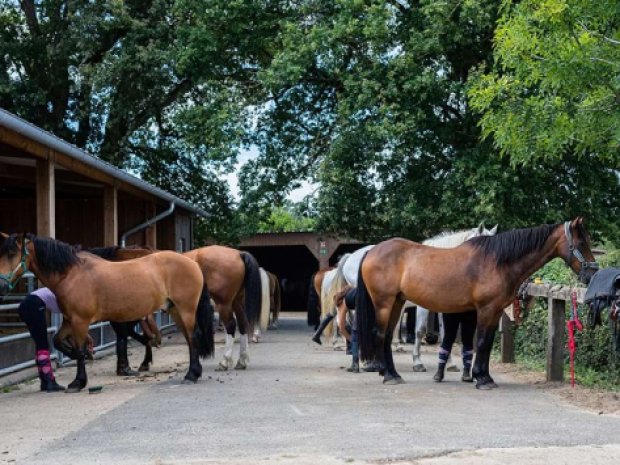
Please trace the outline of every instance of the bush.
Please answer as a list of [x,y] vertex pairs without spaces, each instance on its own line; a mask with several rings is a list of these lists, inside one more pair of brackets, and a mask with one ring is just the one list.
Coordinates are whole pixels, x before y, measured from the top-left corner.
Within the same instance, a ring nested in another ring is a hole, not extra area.
[[[620,354],[616,353],[613,343],[613,330],[608,323],[606,315],[603,316],[603,325],[595,329],[589,328],[585,326],[587,312],[584,306],[580,304],[579,311],[579,316],[584,324],[584,331],[576,333],[576,339],[577,349],[575,361],[576,380],[581,384],[615,390],[620,390]],[[543,368],[545,363],[546,349],[546,343],[548,334],[547,321],[547,303],[542,299],[538,299],[534,306],[524,319],[522,324],[515,330],[515,354],[517,362],[532,368]],[[556,259],[546,265],[534,275],[547,283],[555,283],[571,285],[576,285],[576,277],[561,259]],[[607,253],[599,259],[601,267],[620,266],[620,250],[606,245]],[[565,355],[565,374],[569,374],[569,354],[566,348]],[[571,316],[570,303],[567,303],[566,314],[567,321]],[[567,348],[567,332],[564,333],[564,344]]]

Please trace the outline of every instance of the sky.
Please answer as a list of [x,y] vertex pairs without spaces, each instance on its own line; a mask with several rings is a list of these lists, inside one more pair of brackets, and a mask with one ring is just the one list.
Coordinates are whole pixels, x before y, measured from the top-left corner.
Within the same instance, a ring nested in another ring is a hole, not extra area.
[[[258,157],[258,147],[253,146],[248,149],[241,149],[238,159],[235,172],[229,174],[225,177],[230,187],[231,192],[235,199],[239,200],[239,191],[237,175],[242,165],[248,161]],[[287,198],[294,202],[299,202],[306,196],[316,190],[318,185],[303,180],[301,187],[292,191]]]

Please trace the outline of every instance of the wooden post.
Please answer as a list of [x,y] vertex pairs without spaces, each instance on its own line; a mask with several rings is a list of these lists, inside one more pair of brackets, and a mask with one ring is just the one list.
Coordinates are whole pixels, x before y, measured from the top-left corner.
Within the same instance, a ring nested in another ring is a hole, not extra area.
[[565,314],[565,301],[556,299],[549,297],[548,312],[548,336],[546,358],[546,377],[547,381],[564,381],[564,347],[563,340],[566,317]]
[[[157,248],[157,233],[156,235],[157,227],[157,223],[147,227],[145,231],[145,236],[146,246],[154,248]],[[156,206],[154,202],[147,202],[146,207],[146,217],[150,219],[156,215]]]
[[36,162],[36,199],[37,221],[37,235],[55,238],[55,174],[54,169],[55,163],[53,159],[38,159]]
[[109,247],[118,245],[118,201],[117,188],[114,186],[105,185],[104,188],[103,200],[104,230],[104,246]]
[[504,310],[501,317],[501,363],[514,363],[515,361],[514,327],[514,323]]

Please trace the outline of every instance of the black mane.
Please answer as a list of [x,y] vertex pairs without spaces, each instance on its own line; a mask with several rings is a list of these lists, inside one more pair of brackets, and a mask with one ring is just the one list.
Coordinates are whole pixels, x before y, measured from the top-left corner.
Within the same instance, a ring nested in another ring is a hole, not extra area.
[[466,242],[480,251],[486,256],[494,255],[497,266],[510,264],[518,260],[522,257],[534,251],[540,250],[553,232],[560,224],[553,225],[546,225],[530,228],[516,229],[500,233],[494,236],[480,236],[473,238]]
[[48,275],[58,273],[64,273],[70,268],[80,263],[80,259],[78,255],[79,248],[54,239],[32,236],[28,238],[33,242],[35,251],[37,264],[39,269],[43,275]]
[[120,248],[119,246],[112,246],[108,247],[101,247],[91,248],[86,251],[100,257],[106,260],[115,260],[117,252]]

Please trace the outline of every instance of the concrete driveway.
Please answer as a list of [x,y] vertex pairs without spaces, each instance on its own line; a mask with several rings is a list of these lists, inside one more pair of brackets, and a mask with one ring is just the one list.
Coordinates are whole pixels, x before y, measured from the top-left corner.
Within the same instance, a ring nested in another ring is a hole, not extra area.
[[[396,365],[408,384],[384,387],[378,374],[370,373],[354,375],[343,371],[349,360],[343,353],[310,343],[311,330],[305,325],[304,315],[284,314],[279,330],[267,332],[260,344],[251,345],[251,367],[245,372],[214,373],[215,360],[206,361],[203,379],[194,386],[179,385],[187,362],[187,349],[177,335],[155,354],[155,375],[138,381],[113,377],[113,359],[98,361],[89,370],[91,384],[105,384],[102,394],[40,394],[33,385],[0,397],[0,463],[46,464],[228,464],[273,463],[280,464],[411,463],[431,465],[474,463],[479,464],[616,464],[620,456],[620,416],[602,415],[572,406],[551,393],[503,374],[494,376],[501,388],[482,392],[460,381],[460,375],[451,372],[441,385],[431,380],[436,363],[432,347],[424,357],[429,373],[412,373],[409,353],[395,355]],[[70,382],[74,369],[64,369],[59,376],[62,382]],[[139,364],[141,349],[133,348],[132,364]]]

